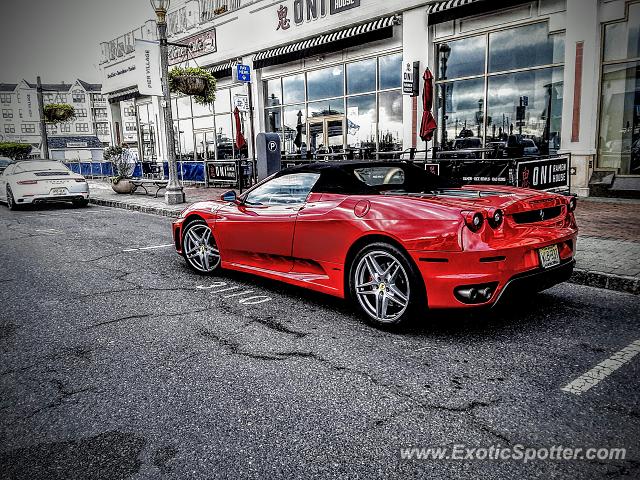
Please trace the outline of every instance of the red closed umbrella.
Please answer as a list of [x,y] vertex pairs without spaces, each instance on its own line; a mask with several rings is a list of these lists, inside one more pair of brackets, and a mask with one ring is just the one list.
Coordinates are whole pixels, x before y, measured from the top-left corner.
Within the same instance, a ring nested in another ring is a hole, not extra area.
[[236,148],[240,150],[247,144],[246,140],[242,132],[242,125],[239,110],[237,106],[234,111],[235,124],[236,130],[236,136],[235,140]]
[[423,112],[420,133],[421,139],[426,142],[431,140],[433,138],[433,134],[437,127],[437,124],[431,111],[433,104],[433,76],[427,67],[423,75],[424,82],[423,99]]

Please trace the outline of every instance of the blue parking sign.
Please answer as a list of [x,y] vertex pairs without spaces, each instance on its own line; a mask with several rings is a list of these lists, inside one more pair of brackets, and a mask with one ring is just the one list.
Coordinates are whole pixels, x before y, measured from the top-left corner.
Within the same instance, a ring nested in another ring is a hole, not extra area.
[[237,67],[237,75],[238,81],[247,83],[251,82],[251,73],[250,66],[248,65],[238,64]]

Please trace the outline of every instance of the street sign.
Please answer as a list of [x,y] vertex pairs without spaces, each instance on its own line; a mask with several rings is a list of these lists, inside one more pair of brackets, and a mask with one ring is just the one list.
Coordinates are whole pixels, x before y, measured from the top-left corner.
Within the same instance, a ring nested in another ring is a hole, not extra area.
[[249,105],[248,95],[240,94],[235,94],[233,98],[233,102],[234,108],[237,107],[239,111],[243,112],[247,112],[250,110]]
[[403,94],[414,96],[419,96],[419,62],[406,62],[403,71]]
[[250,66],[248,65],[247,65],[240,64],[236,65],[237,76],[237,80],[241,82],[250,83],[251,81],[251,73]]
[[525,107],[527,107],[529,104],[529,97],[527,96],[522,96],[521,99],[521,105]]

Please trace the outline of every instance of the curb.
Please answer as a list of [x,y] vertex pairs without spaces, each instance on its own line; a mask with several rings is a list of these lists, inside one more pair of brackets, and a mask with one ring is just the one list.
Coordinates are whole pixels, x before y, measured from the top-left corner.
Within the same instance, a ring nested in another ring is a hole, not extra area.
[[[640,295],[640,279],[612,274],[585,270],[577,268],[569,280],[570,283],[587,286]],[[140,205],[117,201],[95,198],[91,198],[89,203],[104,206],[123,209],[172,218],[177,218],[181,212],[170,209]]]
[[581,269],[575,269],[572,276],[569,281],[571,283],[605,289],[638,295],[640,295],[640,278],[623,276],[607,273],[590,271]]
[[159,207],[155,207],[110,200],[95,198],[90,198],[89,202],[92,204],[109,207],[122,209],[161,216],[172,218],[178,218],[180,211],[173,210]]

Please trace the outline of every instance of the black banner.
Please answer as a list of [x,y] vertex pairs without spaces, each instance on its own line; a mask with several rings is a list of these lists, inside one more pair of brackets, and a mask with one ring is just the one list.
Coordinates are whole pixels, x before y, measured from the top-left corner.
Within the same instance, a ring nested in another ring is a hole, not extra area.
[[207,164],[208,175],[210,182],[218,182],[233,183],[237,182],[237,175],[236,166],[235,162],[212,162]]
[[355,8],[360,6],[360,0],[330,0],[330,14],[333,15],[350,9]]
[[569,165],[568,157],[555,158],[527,161],[518,163],[517,170],[517,186],[524,188],[543,190],[568,186],[569,176]]

